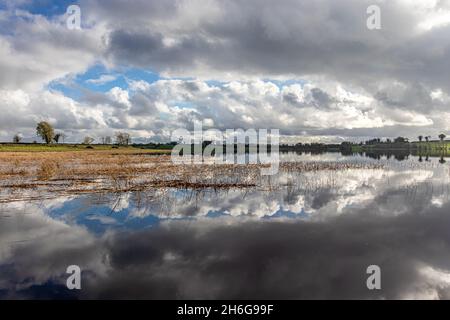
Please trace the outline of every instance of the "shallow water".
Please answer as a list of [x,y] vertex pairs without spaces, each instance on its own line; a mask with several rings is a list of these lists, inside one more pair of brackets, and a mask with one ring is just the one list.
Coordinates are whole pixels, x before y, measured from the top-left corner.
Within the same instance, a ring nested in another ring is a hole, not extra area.
[[[411,156],[404,161],[382,158],[378,160],[361,156],[343,156],[338,154],[302,155],[292,153],[282,155],[282,161],[334,161],[383,164],[384,168],[282,173],[270,178],[263,187],[217,191],[211,190],[197,190],[157,189],[139,193],[77,196],[38,201],[0,204],[0,298],[164,298],[211,299],[215,298],[324,299],[330,298],[363,299],[450,298],[450,163],[438,158],[421,159]],[[66,286],[66,267],[77,264],[82,269],[81,290],[69,290]],[[369,290],[366,285],[368,265],[378,265],[381,269],[381,290]]]

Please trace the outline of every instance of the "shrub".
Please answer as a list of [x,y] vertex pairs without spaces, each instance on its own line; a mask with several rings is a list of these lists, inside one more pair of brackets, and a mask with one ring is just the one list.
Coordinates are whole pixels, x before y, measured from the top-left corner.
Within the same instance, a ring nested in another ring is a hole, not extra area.
[[59,167],[58,163],[55,162],[49,159],[42,162],[38,170],[37,175],[39,180],[48,180],[52,178],[56,173]]

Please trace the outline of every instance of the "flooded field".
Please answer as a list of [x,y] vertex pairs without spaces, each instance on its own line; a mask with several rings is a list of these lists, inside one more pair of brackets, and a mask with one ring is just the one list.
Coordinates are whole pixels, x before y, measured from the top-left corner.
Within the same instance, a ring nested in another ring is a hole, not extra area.
[[[279,174],[272,176],[260,176],[258,165],[173,165],[168,156],[105,154],[101,159],[93,153],[76,156],[66,152],[56,156],[42,155],[1,155],[0,228],[0,298],[57,298],[92,299],[96,298],[177,299],[325,299],[329,298],[360,299],[450,298],[450,167],[443,158],[422,158],[410,156],[401,161],[384,157],[348,156],[332,153],[318,155],[282,153]],[[75,264],[82,269],[81,290],[68,290],[66,268]],[[366,268],[375,264],[381,268],[381,290],[368,290]]]

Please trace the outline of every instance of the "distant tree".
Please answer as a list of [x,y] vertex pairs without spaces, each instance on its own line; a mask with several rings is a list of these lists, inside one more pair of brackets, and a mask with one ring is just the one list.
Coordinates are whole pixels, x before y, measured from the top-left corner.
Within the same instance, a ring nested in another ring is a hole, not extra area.
[[106,136],[101,138],[102,142],[102,144],[111,144],[112,142],[112,140],[110,136]]
[[394,139],[394,142],[397,143],[407,143],[408,141],[408,139],[403,137],[398,137]]
[[53,127],[47,122],[44,121],[40,122],[39,122],[36,128],[37,135],[41,137],[47,144],[50,144],[52,141],[54,137],[54,131]]
[[87,136],[83,139],[82,145],[83,144],[89,145],[93,143],[95,139],[91,137]]
[[16,143],[21,143],[19,142],[23,139],[22,138],[19,134],[15,134],[17,135],[14,135],[13,139],[13,143],[18,144]]
[[381,142],[381,139],[379,138],[375,138],[370,140],[365,141],[365,144],[368,145],[373,145],[377,144]]
[[53,141],[54,139],[55,143],[58,143],[61,138],[62,138],[63,134],[61,133],[56,133],[53,138]]
[[438,136],[441,141],[443,141],[446,137],[446,135],[445,134],[441,134]]
[[64,133],[60,133],[60,139],[62,139],[62,143],[64,143],[66,138],[67,138],[66,134]]
[[116,142],[119,145],[129,145],[131,142],[131,137],[129,133],[123,132],[118,132],[115,134]]
[[427,142],[429,142],[430,136],[425,136],[426,143]]
[[423,138],[423,136],[421,135],[418,136],[419,142],[422,142]]

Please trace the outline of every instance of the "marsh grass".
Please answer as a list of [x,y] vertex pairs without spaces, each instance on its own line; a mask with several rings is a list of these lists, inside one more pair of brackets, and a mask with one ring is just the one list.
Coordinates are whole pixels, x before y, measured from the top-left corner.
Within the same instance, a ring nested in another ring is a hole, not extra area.
[[91,145],[87,146],[82,144],[52,144],[30,143],[22,143],[16,144],[4,143],[0,143],[0,152],[18,152],[22,153],[35,152],[82,152],[95,150],[96,151],[105,151],[118,150],[121,152],[135,152],[153,154],[167,154],[172,151],[169,149],[142,149],[137,147],[131,146],[103,145],[99,144]]
[[40,164],[40,166],[37,171],[37,179],[40,180],[45,181],[49,180],[59,172],[60,172],[60,166],[58,162],[50,159],[48,159]]
[[[170,156],[166,155],[158,155],[148,156],[148,153],[125,150],[94,151],[79,152],[34,152],[30,153],[20,152],[0,152],[0,202],[7,202],[16,199],[47,197],[56,197],[62,195],[66,195],[94,193],[122,193],[126,192],[168,188],[199,190],[205,189],[220,190],[235,188],[263,188],[267,190],[278,187],[272,183],[271,177],[260,176],[260,168],[266,165],[252,164],[218,164],[210,163],[185,165],[172,163]],[[280,171],[290,173],[301,173],[321,171],[339,171],[353,169],[381,168],[381,165],[358,163],[326,162],[289,162],[280,164]]]

